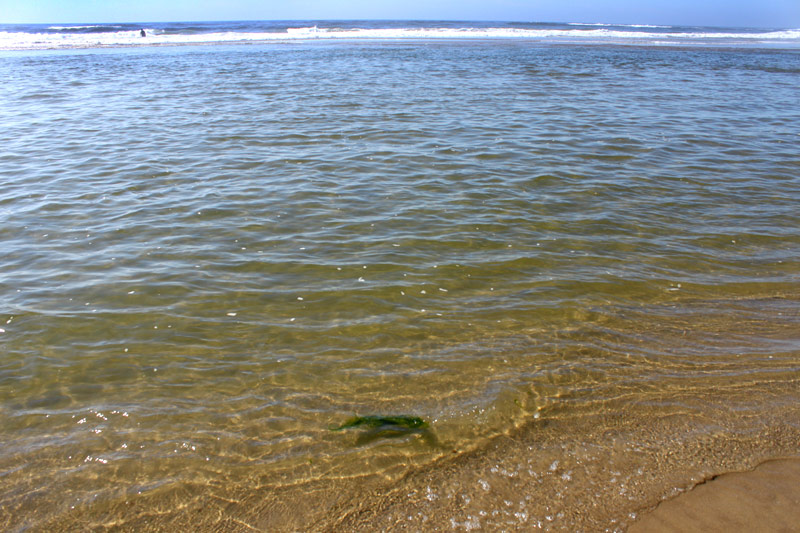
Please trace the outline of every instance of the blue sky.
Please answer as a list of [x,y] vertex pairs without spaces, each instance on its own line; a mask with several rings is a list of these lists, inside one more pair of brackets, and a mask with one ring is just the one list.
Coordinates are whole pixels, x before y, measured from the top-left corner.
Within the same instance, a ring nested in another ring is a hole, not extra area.
[[0,23],[133,22],[209,20],[366,19],[476,20],[582,22],[596,22],[800,28],[800,0],[0,0]]

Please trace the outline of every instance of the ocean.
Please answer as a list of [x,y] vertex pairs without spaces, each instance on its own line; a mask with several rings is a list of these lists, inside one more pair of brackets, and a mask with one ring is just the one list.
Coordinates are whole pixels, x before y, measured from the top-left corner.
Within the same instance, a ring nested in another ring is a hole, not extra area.
[[617,44],[659,46],[727,46],[800,48],[800,28],[728,28],[676,26],[637,24],[511,22],[411,21],[232,21],[221,22],[118,23],[114,24],[32,24],[0,25],[0,50],[28,50],[138,46],[281,42],[320,40],[355,41],[463,40],[468,39],[531,41],[546,43]]
[[707,478],[800,452],[800,31],[577,24],[307,21],[145,24],[0,26],[0,356],[0,529],[7,531],[128,530],[132,531],[625,530],[643,511]]

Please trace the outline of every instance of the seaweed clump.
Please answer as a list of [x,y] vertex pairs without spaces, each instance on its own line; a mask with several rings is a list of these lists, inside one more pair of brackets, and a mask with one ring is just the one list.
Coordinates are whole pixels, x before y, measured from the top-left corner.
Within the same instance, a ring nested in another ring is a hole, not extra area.
[[364,427],[372,429],[381,428],[390,429],[390,428],[411,430],[426,428],[428,424],[420,417],[408,416],[383,416],[371,415],[360,417],[362,416],[353,417],[340,426],[328,428],[333,431],[338,431],[351,428]]
[[358,446],[367,444],[380,439],[393,439],[405,437],[409,435],[415,435],[431,446],[438,446],[438,442],[435,436],[428,427],[428,423],[419,417],[402,415],[394,416],[371,415],[369,416],[357,416],[348,420],[342,425],[328,427],[332,431],[338,431],[356,428],[364,429],[357,438],[355,444]]

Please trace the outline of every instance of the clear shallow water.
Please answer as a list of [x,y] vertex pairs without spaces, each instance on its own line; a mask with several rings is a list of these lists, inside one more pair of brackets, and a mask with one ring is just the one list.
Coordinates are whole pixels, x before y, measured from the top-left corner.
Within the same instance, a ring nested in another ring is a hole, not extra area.
[[[679,418],[687,435],[741,445],[740,461],[798,451],[787,435],[796,430],[800,255],[799,56],[793,51],[570,47],[517,43],[425,42],[320,43],[9,53],[0,58],[0,184],[0,290],[3,296],[0,371],[2,519],[5,529],[118,525],[136,528],[192,523],[212,529],[233,517],[258,528],[332,528],[361,505],[393,502],[392,490],[419,492],[425,505],[463,498],[440,515],[445,528],[489,520],[520,487],[494,484],[487,476],[519,469],[533,445],[546,447],[526,468],[532,479],[555,472],[563,484],[542,493],[555,502],[616,489],[603,467],[580,483],[552,461],[598,463],[597,435],[618,431],[619,449],[640,451],[660,489],[641,489],[640,506],[673,482],[665,455],[690,448],[665,421]],[[405,414],[424,417],[430,428],[402,434],[328,430],[355,415]],[[518,443],[501,456],[519,462],[467,483],[460,475],[429,480],[439,472],[480,472],[502,434]],[[580,518],[514,503],[518,528],[541,520],[574,529]],[[596,523],[619,524],[628,509],[615,503]],[[390,491],[364,500],[360,486]],[[765,427],[780,427],[784,438],[764,437]],[[262,505],[273,497],[290,510]],[[476,514],[457,514],[480,500]]]

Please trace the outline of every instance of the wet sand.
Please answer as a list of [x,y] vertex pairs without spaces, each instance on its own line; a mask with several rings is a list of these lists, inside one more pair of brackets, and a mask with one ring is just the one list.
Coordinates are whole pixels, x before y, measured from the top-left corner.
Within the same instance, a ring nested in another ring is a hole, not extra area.
[[702,483],[673,499],[660,503],[654,511],[646,514],[629,529],[630,533],[691,532],[745,531],[800,532],[800,458],[767,461],[751,471],[724,474]]

